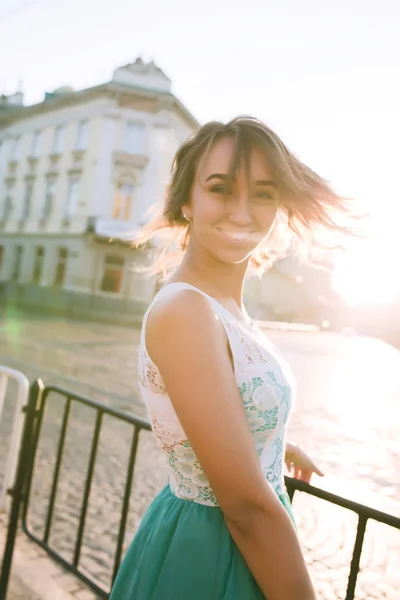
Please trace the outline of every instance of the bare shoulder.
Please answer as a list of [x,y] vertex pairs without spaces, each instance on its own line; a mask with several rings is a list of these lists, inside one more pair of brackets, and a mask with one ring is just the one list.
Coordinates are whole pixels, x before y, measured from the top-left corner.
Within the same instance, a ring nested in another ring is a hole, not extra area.
[[157,301],[150,312],[148,317],[146,331],[146,344],[150,355],[157,354],[158,349],[173,341],[173,345],[190,343],[194,341],[199,342],[203,340],[209,344],[214,342],[218,339],[222,339],[221,330],[218,320],[209,300],[201,294],[192,290],[185,289],[172,292]]

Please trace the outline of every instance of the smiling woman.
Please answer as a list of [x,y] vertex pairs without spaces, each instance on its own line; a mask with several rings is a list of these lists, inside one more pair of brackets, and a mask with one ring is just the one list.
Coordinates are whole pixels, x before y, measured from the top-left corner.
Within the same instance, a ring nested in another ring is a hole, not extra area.
[[242,300],[243,285],[249,266],[262,271],[285,249],[285,231],[305,237],[315,228],[344,231],[333,219],[333,212],[347,212],[347,205],[320,177],[291,154],[275,133],[255,119],[242,117],[227,124],[210,123],[200,128],[177,152],[162,214],[144,229],[139,244],[164,230],[178,246],[174,256],[167,243],[151,271],[163,275],[178,264],[172,277],[155,296],[144,317],[139,354],[139,385],[154,432],[169,464],[169,483],[148,509],[122,563],[111,594],[111,600],[263,600],[315,600],[315,594],[304,561],[283,476],[284,461],[297,477],[309,482],[313,474],[323,475],[310,458],[295,445],[286,444],[286,429],[294,392],[293,376],[285,360],[245,310]]

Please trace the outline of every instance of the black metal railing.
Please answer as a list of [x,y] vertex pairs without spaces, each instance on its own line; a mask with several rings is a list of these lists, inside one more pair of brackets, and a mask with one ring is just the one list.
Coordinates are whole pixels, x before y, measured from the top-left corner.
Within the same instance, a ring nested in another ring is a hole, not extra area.
[[[99,442],[104,416],[108,416],[132,425],[132,436],[115,551],[112,575],[111,588],[120,565],[140,432],[144,430],[151,431],[150,425],[144,421],[95,401],[73,393],[56,386],[44,387],[40,379],[31,386],[17,471],[14,487],[10,492],[13,498],[0,580],[0,600],[5,600],[10,572],[20,513],[23,531],[55,560],[62,564],[64,568],[76,575],[101,597],[108,598],[110,593],[99,581],[83,572],[80,567],[80,561],[83,537],[85,529],[89,498],[99,446]],[[93,410],[96,414],[86,475],[72,560],[67,562],[49,543],[60,473],[71,410],[73,403],[83,404]],[[36,456],[46,405],[52,392],[65,397],[65,403],[60,432],[43,535],[39,537],[30,530],[27,520],[31,487]],[[286,477],[286,483],[291,500],[296,491],[304,492],[356,513],[359,517],[348,581],[346,596],[346,600],[354,600],[356,585],[367,522],[373,520],[400,530],[400,519],[396,517],[373,509],[294,479]]]
[[358,522],[353,551],[346,593],[345,600],[354,600],[357,579],[360,568],[360,562],[366,529],[368,520],[379,522],[400,530],[400,518],[394,516],[350,500],[344,498],[301,481],[287,477],[285,477],[286,485],[291,501],[296,490],[303,492],[351,511],[358,515]]
[[[9,525],[9,539],[4,557],[0,582],[0,600],[4,598],[10,570],[12,554],[18,523],[18,516],[21,507],[21,521],[22,529],[32,541],[36,543],[65,568],[83,581],[101,597],[108,598],[120,565],[132,486],[140,432],[144,430],[150,431],[151,427],[147,422],[88,398],[75,394],[56,386],[43,387],[42,382],[38,381],[32,384],[26,419],[23,445],[20,456],[16,481],[13,491],[13,505]],[[133,426],[122,504],[115,550],[111,585],[107,590],[100,582],[84,573],[80,567],[80,559],[91,488],[99,445],[99,440],[104,416],[108,416]],[[93,410],[96,414],[79,516],[72,561],[69,562],[49,543],[61,467],[71,411],[73,403],[81,404]],[[54,468],[51,483],[51,490],[45,517],[44,531],[42,536],[38,536],[30,529],[27,517],[36,455],[45,411],[51,392],[66,398],[62,419]]]

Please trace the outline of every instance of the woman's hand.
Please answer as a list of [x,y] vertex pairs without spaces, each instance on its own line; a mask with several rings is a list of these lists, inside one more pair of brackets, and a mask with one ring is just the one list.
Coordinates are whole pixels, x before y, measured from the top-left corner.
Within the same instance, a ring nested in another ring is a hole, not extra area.
[[313,472],[322,477],[325,476],[318,468],[306,453],[297,446],[290,443],[286,443],[285,462],[290,475],[295,478],[305,482],[310,483]]

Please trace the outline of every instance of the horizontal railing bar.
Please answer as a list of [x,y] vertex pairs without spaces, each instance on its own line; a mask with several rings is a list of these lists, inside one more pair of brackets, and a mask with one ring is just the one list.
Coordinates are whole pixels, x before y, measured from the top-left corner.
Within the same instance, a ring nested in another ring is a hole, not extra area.
[[136,416],[131,415],[123,411],[110,407],[105,404],[77,394],[69,392],[58,386],[50,386],[45,389],[45,394],[46,396],[53,392],[69,398],[72,400],[77,401],[96,410],[100,410],[105,414],[139,427],[144,430],[151,431],[151,426],[149,422]]
[[327,501],[352,511],[361,516],[380,522],[398,529],[400,529],[400,518],[348,499],[342,497],[322,489],[313,486],[299,480],[288,477],[284,477],[290,487],[294,487],[295,489]]

